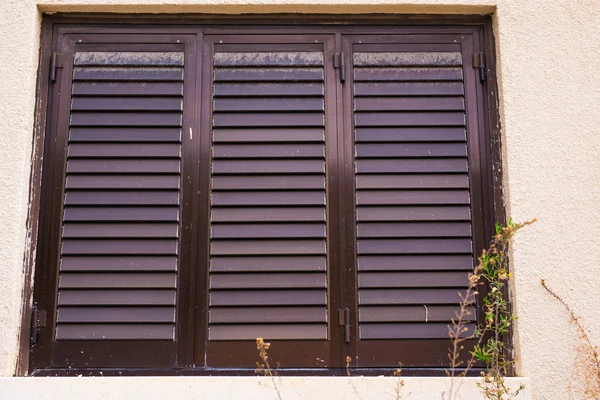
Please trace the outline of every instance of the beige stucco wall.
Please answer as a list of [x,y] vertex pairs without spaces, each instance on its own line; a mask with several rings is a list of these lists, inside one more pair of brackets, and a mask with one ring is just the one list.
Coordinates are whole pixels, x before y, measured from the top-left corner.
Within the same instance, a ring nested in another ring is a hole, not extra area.
[[[600,15],[598,3],[593,0],[318,0],[4,0],[0,4],[0,215],[0,376],[13,376],[17,357],[23,284],[23,260],[29,246],[26,228],[34,119],[35,92],[41,11],[241,13],[245,12],[360,13],[493,13],[498,53],[498,67],[504,148],[505,195],[509,214],[519,220],[537,217],[539,222],[517,237],[512,260],[515,279],[513,300],[520,317],[517,326],[518,374],[532,378],[531,388],[536,399],[565,399],[570,381],[577,387],[580,374],[570,373],[575,363],[576,332],[562,307],[544,292],[539,283],[542,277],[573,306],[596,344],[600,344],[600,263],[597,258],[600,253],[600,162],[597,157],[600,147],[599,86],[600,40],[597,27]],[[20,393],[17,387],[38,386],[29,380],[0,380],[0,393]]]

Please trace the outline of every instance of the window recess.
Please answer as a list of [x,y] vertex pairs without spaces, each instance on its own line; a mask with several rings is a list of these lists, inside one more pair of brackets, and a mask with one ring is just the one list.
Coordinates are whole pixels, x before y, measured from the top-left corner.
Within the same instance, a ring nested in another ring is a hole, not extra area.
[[[258,359],[255,338],[271,342],[270,358],[282,370],[330,373],[345,371],[347,356],[351,367],[363,371],[402,368],[423,373],[441,371],[448,364],[448,328],[477,255],[484,247],[494,219],[489,144],[484,96],[490,76],[484,82],[481,30],[478,26],[283,26],[160,26],[158,30],[134,24],[88,28],[74,24],[57,30],[48,73],[48,109],[34,301],[30,371],[70,370],[193,371],[200,373],[252,373]],[[481,316],[476,299],[471,306],[470,334]]]

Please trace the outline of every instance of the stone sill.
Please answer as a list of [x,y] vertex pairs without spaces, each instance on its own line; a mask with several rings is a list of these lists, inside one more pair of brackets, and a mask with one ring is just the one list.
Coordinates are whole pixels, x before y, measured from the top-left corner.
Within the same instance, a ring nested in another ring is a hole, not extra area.
[[[261,377],[219,377],[44,377],[0,378],[0,399],[34,400],[101,400],[124,399],[131,400],[166,399],[170,400],[189,399],[216,400],[239,399],[252,399],[269,400],[278,398],[272,382],[269,378]],[[392,400],[397,399],[424,400],[449,399],[450,378],[444,377],[353,377],[281,377],[275,378],[283,400],[314,399]],[[458,395],[454,399],[471,400],[484,399],[478,386],[479,378],[460,378],[455,380],[455,387],[459,387]],[[520,400],[532,400],[530,378],[506,378],[507,386],[516,390],[522,383],[526,389],[515,399]],[[404,384],[398,397],[397,392],[399,379]]]

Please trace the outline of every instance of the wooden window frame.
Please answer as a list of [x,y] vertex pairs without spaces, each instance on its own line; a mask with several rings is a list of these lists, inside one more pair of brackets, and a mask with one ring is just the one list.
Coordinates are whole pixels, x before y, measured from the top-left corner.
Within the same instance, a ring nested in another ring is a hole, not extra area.
[[[34,145],[28,227],[32,233],[30,254],[25,260],[25,281],[23,315],[20,337],[20,351],[17,369],[17,375],[53,376],[58,375],[206,375],[210,374],[241,375],[252,375],[254,371],[246,369],[229,369],[223,371],[192,367],[193,355],[188,352],[179,352],[184,368],[103,368],[41,369],[36,367],[40,356],[30,355],[30,342],[33,301],[41,295],[47,277],[37,275],[33,278],[38,248],[43,248],[47,231],[38,231],[39,227],[53,228],[40,220],[52,196],[52,189],[42,184],[43,159],[49,158],[51,149],[45,147],[46,132],[50,131],[51,89],[48,78],[48,68],[58,35],[68,33],[93,33],[110,26],[112,34],[127,33],[161,33],[162,29],[170,34],[195,35],[257,32],[275,34],[286,28],[286,23],[293,23],[298,34],[336,34],[411,33],[424,32],[466,34],[474,35],[484,51],[487,81],[477,89],[478,100],[484,105],[478,117],[484,132],[481,142],[484,170],[478,171],[488,186],[479,188],[484,199],[485,237],[491,237],[494,221],[505,221],[505,213],[502,195],[502,166],[495,58],[495,47],[490,16],[408,15],[387,16],[375,15],[352,16],[336,15],[259,15],[237,16],[209,15],[105,15],[75,13],[45,15],[42,24],[39,71],[37,84],[36,125],[34,129]],[[331,368],[321,369],[281,370],[283,375],[345,375],[345,368]],[[444,376],[444,370],[440,368],[412,368],[404,371],[408,375]],[[361,368],[355,370],[355,374],[376,375],[391,372],[391,368]],[[179,318],[178,323],[187,326],[206,324],[202,319],[189,316],[187,320]],[[208,236],[192,237],[190,243],[208,243]],[[203,174],[199,185],[208,187],[209,174]],[[196,289],[183,286],[179,290],[192,291]],[[190,334],[182,340],[193,342]],[[206,81],[205,76],[197,79]],[[204,144],[202,151],[208,151]],[[344,257],[354,256],[346,253]],[[200,159],[209,159],[200,155]],[[202,334],[202,329],[195,329]]]

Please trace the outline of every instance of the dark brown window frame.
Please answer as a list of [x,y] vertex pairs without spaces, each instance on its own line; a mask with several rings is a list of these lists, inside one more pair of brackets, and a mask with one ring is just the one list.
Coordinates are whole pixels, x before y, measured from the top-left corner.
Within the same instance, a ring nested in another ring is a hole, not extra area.
[[[235,33],[243,33],[244,29],[234,25],[244,22],[250,32],[254,29],[251,25],[262,25],[262,32],[277,33],[282,27],[275,26],[290,23],[302,26],[305,33],[330,33],[334,32],[371,33],[378,31],[389,33],[392,26],[416,31],[434,29],[436,33],[445,32],[459,33],[465,31],[472,33],[476,31],[485,48],[484,54],[487,71],[487,83],[479,89],[487,115],[479,116],[487,134],[482,144],[485,148],[483,156],[488,159],[485,181],[492,183],[486,188],[481,188],[486,206],[486,237],[489,237],[495,220],[503,221],[505,215],[502,194],[501,150],[495,63],[495,49],[490,16],[450,16],[446,15],[412,16],[402,15],[394,16],[368,15],[364,16],[296,15],[256,15],[242,16],[204,15],[179,15],[165,16],[143,15],[58,14],[43,17],[40,54],[40,65],[37,88],[36,123],[34,130],[34,148],[31,181],[31,191],[28,228],[31,233],[31,250],[25,260],[25,286],[21,335],[21,349],[17,373],[39,375],[99,374],[158,375],[182,374],[186,375],[220,373],[214,370],[186,369],[124,369],[115,370],[105,369],[39,370],[29,365],[29,345],[33,290],[30,284],[35,264],[38,238],[45,235],[38,232],[38,225],[43,225],[39,220],[48,195],[41,184],[44,154],[49,150],[44,148],[45,134],[48,127],[49,90],[47,70],[58,31],[68,32],[72,28],[78,32],[86,31],[93,32],[95,26],[112,26],[116,31],[130,32],[149,27],[154,33],[162,26],[169,27],[169,33],[197,33],[200,25],[212,31],[211,26],[219,24],[215,31],[221,33],[227,30],[224,26],[231,25]],[[285,373],[313,375],[326,375],[345,374],[344,370],[324,369],[293,370]],[[417,375],[443,375],[443,370],[414,368],[406,373]],[[379,374],[386,369],[362,369],[355,372],[363,374]],[[226,374],[252,374],[247,370],[227,370]],[[184,359],[192,355],[180,354]],[[336,26],[323,26],[334,22]],[[41,278],[36,276],[35,282]]]

